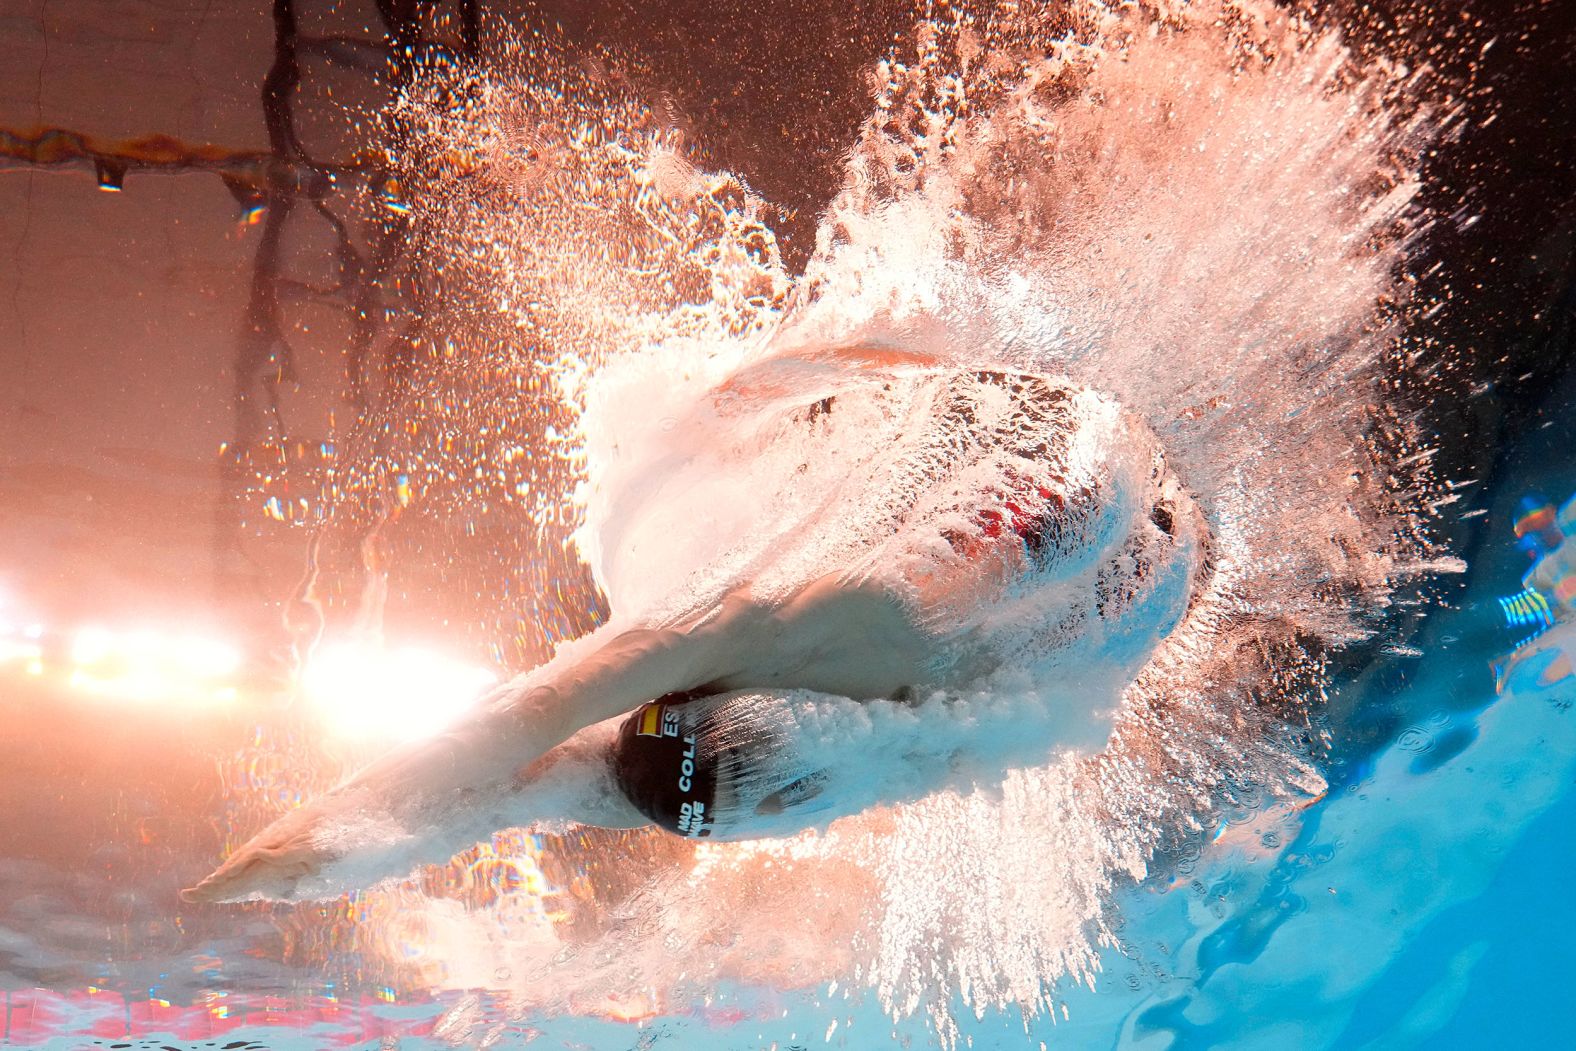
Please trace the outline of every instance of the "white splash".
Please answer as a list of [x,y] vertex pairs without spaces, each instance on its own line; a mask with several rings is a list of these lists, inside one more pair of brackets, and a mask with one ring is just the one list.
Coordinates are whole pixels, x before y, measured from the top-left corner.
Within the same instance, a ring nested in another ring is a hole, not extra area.
[[[762,550],[761,515],[796,509],[761,506],[758,476],[710,467],[752,447],[749,429],[721,431],[705,394],[743,367],[805,347],[896,347],[940,364],[1046,372],[1099,392],[1142,421],[1209,521],[1215,540],[1209,590],[1124,688],[1108,745],[1008,772],[1004,780],[863,813],[817,836],[697,848],[652,834],[599,845],[639,875],[546,896],[579,922],[514,943],[486,932],[509,900],[463,916],[436,902],[424,933],[430,959],[486,959],[552,980],[515,988],[523,1005],[565,1008],[637,986],[670,1010],[724,978],[793,986],[857,976],[894,1012],[930,1011],[945,1039],[954,994],[975,1009],[1012,1004],[1047,1010],[1060,980],[1094,981],[1095,945],[1114,937],[1110,890],[1155,873],[1220,811],[1321,788],[1313,755],[1326,652],[1373,633],[1399,581],[1428,569],[1426,459],[1407,425],[1406,366],[1392,350],[1398,273],[1419,227],[1411,162],[1433,132],[1415,71],[1356,60],[1337,35],[1252,3],[1106,7],[1089,0],[1070,9],[920,22],[911,45],[875,70],[875,100],[804,277],[789,281],[764,221],[768,210],[731,177],[694,171],[643,107],[556,61],[540,40],[499,59],[459,113],[414,90],[400,116],[420,133],[412,155],[467,158],[409,179],[428,256],[537,363],[550,362],[559,397],[571,407],[555,521],[572,521],[616,608],[653,608],[694,586],[719,550]],[[824,527],[795,557],[824,571],[838,550]],[[508,357],[494,345],[452,365],[474,377]],[[784,380],[789,396],[823,396],[814,371]],[[702,512],[705,530],[675,528]]]

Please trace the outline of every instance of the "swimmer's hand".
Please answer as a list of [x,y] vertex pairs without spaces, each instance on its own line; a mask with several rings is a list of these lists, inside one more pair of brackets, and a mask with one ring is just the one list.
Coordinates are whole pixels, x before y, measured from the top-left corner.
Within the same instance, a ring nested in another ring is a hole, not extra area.
[[521,766],[537,758],[543,749],[532,747],[527,718],[501,719],[499,708],[483,706],[442,736],[399,748],[364,768],[346,782],[277,819],[245,843],[213,873],[181,895],[188,903],[325,898],[406,874],[419,865],[440,862],[494,830],[518,823],[522,816],[514,802],[522,787]]
[[188,902],[322,899],[404,875],[423,864],[439,863],[497,829],[521,823],[520,793],[527,786],[509,752],[521,753],[527,763],[538,756],[528,743],[497,733],[487,710],[441,736],[399,749],[370,764],[341,785],[277,819],[245,843],[213,873],[181,895]]
[[406,874],[421,864],[439,863],[497,829],[529,822],[533,815],[520,811],[530,765],[587,727],[622,714],[654,697],[700,684],[718,673],[704,657],[711,651],[674,631],[605,629],[564,649],[547,665],[497,689],[440,736],[393,750],[322,796],[276,820],[243,845],[212,874],[181,894],[189,903],[320,898]]
[[255,899],[286,900],[296,897],[301,882],[322,872],[339,855],[313,833],[325,814],[321,800],[284,815],[242,846],[215,871],[196,885],[181,892],[181,899],[190,903],[230,902]]

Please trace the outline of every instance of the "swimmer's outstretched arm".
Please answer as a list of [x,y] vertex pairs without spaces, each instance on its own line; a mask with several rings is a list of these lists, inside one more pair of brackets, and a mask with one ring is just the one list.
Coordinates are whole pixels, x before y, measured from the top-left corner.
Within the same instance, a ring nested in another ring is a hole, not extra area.
[[439,736],[394,749],[323,795],[280,817],[235,851],[215,872],[182,895],[187,901],[224,901],[258,897],[277,899],[333,893],[339,880],[320,880],[327,869],[351,869],[353,881],[370,882],[408,872],[414,865],[442,860],[494,830],[525,821],[511,797],[529,795],[530,767],[581,729],[634,707],[666,690],[687,689],[711,676],[704,636],[685,646],[686,633],[676,630],[622,629],[613,623],[562,650],[551,662],[497,688]]
[[659,696],[696,690],[801,687],[859,697],[885,696],[922,680],[928,642],[901,602],[878,587],[826,576],[805,588],[789,602],[769,606],[738,592],[705,616],[675,628],[642,628],[613,623],[562,649],[549,663],[498,688],[443,735],[389,752],[326,794],[277,820],[236,851],[218,870],[182,896],[192,901],[219,901],[333,891],[310,878],[354,852],[355,879],[363,883],[407,873],[417,863],[442,861],[459,848],[524,818],[508,804],[528,787],[530,765],[574,736]]

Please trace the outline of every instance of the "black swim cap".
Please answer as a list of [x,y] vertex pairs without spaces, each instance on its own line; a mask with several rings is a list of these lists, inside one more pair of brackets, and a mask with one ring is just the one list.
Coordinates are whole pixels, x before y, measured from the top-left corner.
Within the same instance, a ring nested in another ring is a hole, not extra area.
[[715,829],[717,765],[713,748],[701,755],[701,739],[705,728],[702,707],[685,703],[684,696],[671,696],[642,706],[622,725],[615,750],[613,768],[618,785],[633,805],[658,826],[688,837],[709,837]]
[[671,695],[640,707],[623,723],[618,735],[611,763],[617,784],[634,807],[660,828],[691,838],[742,839],[792,832],[814,822],[805,816],[821,811],[829,801],[822,796],[828,771],[804,753],[791,707],[783,697],[766,694],[736,693],[706,696]]

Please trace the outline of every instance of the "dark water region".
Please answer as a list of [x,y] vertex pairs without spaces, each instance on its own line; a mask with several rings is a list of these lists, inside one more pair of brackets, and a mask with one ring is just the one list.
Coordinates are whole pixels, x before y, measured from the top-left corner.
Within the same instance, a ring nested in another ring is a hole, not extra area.
[[[490,27],[505,24],[561,35],[563,51],[598,76],[631,88],[713,168],[733,171],[775,208],[773,227],[790,271],[802,269],[868,103],[867,70],[915,21],[909,5],[871,2],[455,3],[287,0],[219,5],[20,0],[0,16],[0,282],[0,586],[53,626],[119,616],[204,617],[249,641],[244,674],[257,709],[140,708],[133,716],[80,706],[62,682],[0,679],[8,730],[0,734],[0,984],[8,989],[100,986],[179,1003],[199,988],[293,992],[379,988],[402,975],[336,929],[262,907],[226,914],[181,912],[174,892],[248,829],[357,759],[353,747],[331,755],[277,712],[292,657],[329,624],[354,622],[369,598],[356,581],[386,566],[388,632],[441,629],[478,659],[517,669],[606,614],[582,566],[563,553],[564,522],[525,536],[495,499],[408,515],[391,528],[369,490],[349,489],[335,509],[361,526],[308,551],[320,493],[351,422],[397,400],[443,333],[426,328],[427,308],[445,295],[442,281],[414,269],[400,187],[366,141],[388,102],[422,64],[471,62]],[[1345,26],[1355,45],[1438,66],[1470,115],[1423,160],[1423,206],[1438,219],[1422,239],[1405,338],[1440,350],[1427,387],[1399,397],[1439,439],[1438,473],[1461,486],[1441,525],[1470,573],[1429,584],[1428,609],[1460,602],[1466,590],[1513,592],[1526,562],[1507,546],[1506,525],[1525,490],[1568,496],[1576,428],[1576,112],[1566,99],[1576,13],[1568,4],[1428,2],[1314,5],[1311,16]],[[1353,653],[1331,708],[1333,788],[1360,781],[1373,755],[1421,716],[1404,701],[1421,659],[1371,649]],[[1488,607],[1479,620],[1397,617],[1403,642],[1426,654],[1491,650],[1502,628]],[[1431,761],[1445,763],[1470,744],[1488,670],[1477,660],[1462,663]],[[590,900],[621,885],[622,833],[585,832],[601,863],[547,874]],[[552,465],[523,462],[497,491],[545,488]],[[519,410],[549,420],[555,408],[527,378]],[[496,884],[428,887],[459,900],[501,893]],[[301,603],[310,558],[321,564],[321,603]],[[1382,1011],[1347,1034],[1354,1043],[1383,1034]],[[295,963],[329,955],[333,972],[304,974]],[[72,643],[44,634],[44,655],[64,657]]]
[[[1530,491],[1558,501],[1566,495],[1576,423],[1576,224],[1566,203],[1576,197],[1576,119],[1536,84],[1551,75],[1550,54],[1530,41],[1546,32],[1554,39],[1576,40],[1576,22],[1556,5],[1517,4],[1462,10],[1427,56],[1485,101],[1492,117],[1472,121],[1431,153],[1425,166],[1424,198],[1433,213],[1482,216],[1471,224],[1441,223],[1431,227],[1417,264],[1419,301],[1432,305],[1407,326],[1412,339],[1464,351],[1446,358],[1438,386],[1417,407],[1439,437],[1441,475],[1457,482],[1460,501],[1442,521],[1452,548],[1469,566],[1468,574],[1432,582],[1431,600],[1453,603],[1474,580],[1491,579],[1503,595],[1517,591],[1528,561],[1505,546],[1519,501]],[[1418,715],[1389,705],[1416,673],[1417,658],[1364,654],[1332,707],[1333,719],[1353,708],[1338,739],[1335,770],[1360,778],[1364,757]],[[1421,621],[1413,644],[1428,655],[1463,645],[1493,651],[1515,641],[1495,609],[1482,608],[1466,627]],[[1356,23],[1374,27],[1376,40],[1402,34],[1417,8],[1364,5],[1366,16],[1345,6]],[[1459,707],[1469,711],[1483,704],[1481,662],[1464,663],[1455,674]]]

